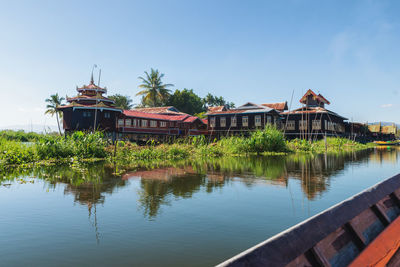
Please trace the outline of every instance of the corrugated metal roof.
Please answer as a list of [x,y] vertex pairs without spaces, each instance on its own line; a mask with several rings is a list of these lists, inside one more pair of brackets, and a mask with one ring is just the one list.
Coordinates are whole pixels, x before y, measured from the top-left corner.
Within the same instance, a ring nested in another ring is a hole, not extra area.
[[305,94],[300,100],[300,103],[306,104],[306,99],[308,95],[312,95],[314,99],[319,100],[321,102],[323,102],[329,105],[330,103],[327,99],[320,94],[317,95],[313,90],[309,89],[308,90]]
[[347,118],[343,117],[338,114],[334,112],[321,107],[303,107],[305,108],[301,108],[291,111],[289,111],[281,113],[282,115],[286,115],[303,114],[310,114],[321,113],[325,113],[333,115],[341,118],[345,120],[349,120]]
[[216,106],[212,107],[208,107],[208,112],[215,112],[222,111],[226,110],[226,107],[224,106]]
[[260,105],[265,106],[279,111],[283,111],[288,109],[286,100],[285,102],[273,103],[268,103],[262,104]]
[[123,114],[128,117],[132,117],[149,119],[160,120],[171,121],[175,121],[187,123],[191,123],[197,120],[198,119],[202,122],[198,117],[189,115],[188,114],[180,115],[169,115],[161,114],[151,113],[135,110],[125,110],[124,109]]
[[151,113],[135,110],[124,110],[123,113],[125,116],[134,117],[144,118],[153,119],[163,120],[174,121],[182,121],[186,118],[190,116],[191,115],[184,114],[186,115],[165,115],[161,114]]
[[153,107],[137,108],[133,109],[135,110],[149,113],[162,114],[167,114],[184,115],[188,115],[185,113],[183,113],[179,111],[179,110],[172,106],[167,106],[165,107]]
[[234,114],[241,114],[260,113],[268,113],[272,111],[275,111],[275,109],[273,109],[266,107],[262,107],[264,108],[256,109],[251,109],[247,110],[243,109],[239,110],[240,109],[232,109],[224,111],[214,112],[210,112],[205,115],[215,115]]

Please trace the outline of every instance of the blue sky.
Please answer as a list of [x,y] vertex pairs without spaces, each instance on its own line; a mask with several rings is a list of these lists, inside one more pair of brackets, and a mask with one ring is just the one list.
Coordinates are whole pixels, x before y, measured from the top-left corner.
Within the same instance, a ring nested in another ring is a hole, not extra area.
[[0,107],[0,126],[23,124],[55,124],[55,119],[43,115],[45,106],[44,99],[56,92],[63,96],[76,94],[75,87],[89,82],[92,65],[97,64],[102,70],[102,85],[108,86],[109,94],[119,93],[131,96],[136,102],[140,101],[135,96],[139,82],[137,78],[152,67],[165,73],[165,82],[174,84],[176,89],[191,88],[201,96],[210,93],[223,96],[239,105],[248,101],[260,103],[290,100],[294,90],[292,109],[299,106],[299,99],[309,87],[324,95],[332,103],[328,108],[356,121],[389,121],[400,122],[400,41],[400,1],[309,1],[305,0],[279,1],[122,1],[0,1],[0,91],[4,101]]

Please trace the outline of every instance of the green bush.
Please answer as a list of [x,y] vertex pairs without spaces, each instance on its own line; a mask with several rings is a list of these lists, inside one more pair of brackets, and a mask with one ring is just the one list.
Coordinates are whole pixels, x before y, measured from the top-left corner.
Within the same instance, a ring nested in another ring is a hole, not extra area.
[[227,153],[237,154],[250,153],[277,152],[285,152],[288,150],[284,136],[282,132],[275,127],[270,125],[267,125],[264,130],[258,130],[251,133],[250,137],[231,137],[223,138],[216,143],[221,146],[222,146]]
[[65,136],[67,137],[55,136],[47,136],[36,143],[37,147],[38,154],[40,159],[57,159],[73,157],[86,158],[103,158],[107,156],[106,150],[107,142],[103,139],[103,135],[101,132],[91,133],[85,133],[78,131],[70,135]]
[[9,165],[27,163],[33,162],[38,159],[35,147],[34,145],[21,143],[22,142],[11,141],[4,139],[0,139],[0,165]]

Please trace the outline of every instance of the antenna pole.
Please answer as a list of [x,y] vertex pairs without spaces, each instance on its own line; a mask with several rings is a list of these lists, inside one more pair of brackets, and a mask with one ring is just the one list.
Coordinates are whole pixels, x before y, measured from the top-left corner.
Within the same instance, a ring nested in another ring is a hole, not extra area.
[[99,72],[98,85],[99,87],[100,85],[101,71],[101,70],[100,68]]
[[[96,98],[95,113],[94,127],[94,131],[96,130],[97,114],[98,97],[98,89],[96,89]],[[99,72],[98,86],[97,84],[98,88],[100,85],[101,69],[100,68]]]
[[[96,96],[95,97],[96,100],[95,105],[95,110],[94,123],[93,132],[97,131],[96,130],[96,126],[97,114],[97,96],[98,90],[96,87],[95,92]],[[93,81],[93,74],[94,68],[97,68],[97,66],[95,63],[92,68],[91,81],[91,83],[95,83]]]

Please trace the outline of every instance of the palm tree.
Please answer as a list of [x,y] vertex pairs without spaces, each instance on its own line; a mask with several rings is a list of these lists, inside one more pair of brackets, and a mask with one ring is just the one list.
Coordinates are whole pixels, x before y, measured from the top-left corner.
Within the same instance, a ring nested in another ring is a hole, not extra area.
[[122,109],[127,110],[132,109],[133,105],[132,103],[132,99],[128,96],[121,95],[119,94],[114,94],[116,95],[109,96],[109,98],[115,101],[115,106]]
[[61,135],[61,131],[59,121],[59,115],[61,119],[62,117],[62,112],[56,109],[60,106],[63,105],[62,102],[62,101],[66,99],[63,97],[59,97],[58,93],[49,96],[51,97],[47,99],[44,101],[49,104],[46,105],[47,111],[46,109],[45,114],[50,114],[52,117],[55,113],[56,116],[58,127],[60,135]]
[[146,77],[137,77],[143,82],[137,87],[144,89],[136,94],[136,96],[142,96],[142,104],[148,106],[155,107],[164,104],[170,95],[170,90],[166,88],[174,85],[172,84],[163,84],[161,79],[165,76],[157,70],[151,69],[150,74],[145,70]]

